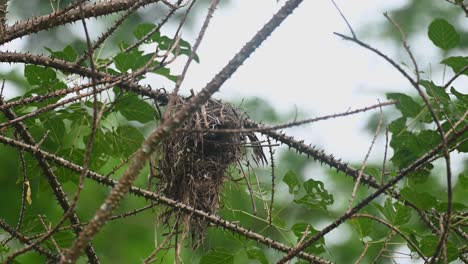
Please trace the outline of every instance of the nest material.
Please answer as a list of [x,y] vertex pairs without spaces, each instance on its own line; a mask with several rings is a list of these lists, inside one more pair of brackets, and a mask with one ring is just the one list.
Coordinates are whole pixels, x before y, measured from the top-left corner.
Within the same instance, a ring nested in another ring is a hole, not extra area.
[[[168,197],[208,213],[214,213],[219,209],[220,195],[223,183],[227,176],[226,171],[230,165],[237,165],[245,156],[245,144],[249,144],[253,149],[253,159],[257,162],[267,162],[261,146],[254,133],[224,133],[202,132],[189,132],[193,130],[235,129],[243,127],[244,113],[229,104],[211,99],[182,124],[179,131],[174,133],[163,142],[161,156],[158,164],[159,170],[158,189]],[[192,240],[194,247],[203,239],[206,227],[206,221],[190,216],[180,217],[177,211],[169,209],[161,217],[167,225],[173,215],[177,225],[182,223],[185,231],[189,231],[192,236]],[[174,112],[181,108],[185,102],[179,98],[173,108]]]

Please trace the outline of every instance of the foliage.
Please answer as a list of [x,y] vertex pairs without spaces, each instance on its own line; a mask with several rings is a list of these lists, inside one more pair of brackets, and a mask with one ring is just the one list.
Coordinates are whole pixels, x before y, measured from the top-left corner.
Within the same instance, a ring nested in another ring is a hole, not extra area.
[[[443,18],[431,15],[432,21],[426,25],[427,39],[443,52],[437,67],[451,69],[450,81],[440,84],[419,72],[413,78],[392,60],[380,53],[409,80],[409,87],[419,89],[417,97],[410,91],[403,93],[389,92],[384,96],[392,102],[357,111],[357,113],[392,104],[395,109],[381,113],[393,121],[385,125],[390,135],[388,159],[376,164],[357,164],[351,166],[330,154],[253,121],[260,120],[277,123],[286,118],[262,99],[251,98],[240,104],[248,113],[232,112],[243,127],[224,127],[226,104],[219,101],[220,117],[206,111],[208,104],[196,104],[201,94],[177,98],[186,105],[174,107],[167,90],[141,86],[137,82],[151,75],[167,78],[177,88],[184,75],[175,73],[174,61],[204,61],[196,53],[196,45],[181,38],[179,34],[165,35],[160,29],[165,22],[153,23],[131,19],[115,28],[132,27],[132,34],[120,39],[104,40],[119,49],[110,49],[97,56],[97,49],[85,43],[88,35],[83,36],[79,46],[73,39],[59,47],[43,47],[47,55],[0,52],[1,62],[24,63],[22,76],[10,71],[4,74],[6,81],[18,84],[21,95],[1,102],[0,164],[4,170],[0,180],[0,228],[0,260],[12,263],[38,263],[52,258],[40,250],[56,255],[58,251],[73,248],[81,231],[74,226],[73,214],[77,215],[83,225],[96,218],[96,211],[111,205],[108,189],[131,170],[138,153],[154,152],[135,174],[130,195],[119,201],[111,219],[95,236],[92,244],[102,262],[132,263],[147,257],[164,264],[178,261],[205,263],[268,263],[288,260],[283,256],[297,257],[297,263],[317,255],[319,263],[347,263],[352,260],[385,262],[384,257],[395,257],[395,252],[407,250],[412,258],[440,263],[466,260],[468,165],[465,160],[468,149],[468,95],[463,87],[454,87],[452,80],[468,77],[468,58],[457,49],[464,46],[462,29]],[[165,154],[164,149],[146,145],[158,129],[168,134],[191,133],[196,136],[179,137],[184,142],[196,137],[195,144],[179,145],[195,147],[219,141],[223,144],[242,143],[242,153],[246,158],[223,164],[221,172],[226,179],[210,210],[198,207],[189,198],[176,201],[169,197],[186,197],[156,192],[172,184],[170,173],[182,168],[188,180],[203,181],[199,168],[193,163],[202,164],[203,152],[184,166],[176,167],[184,152],[192,149],[178,149],[164,171],[166,179],[162,182],[158,165]],[[77,194],[77,205],[58,231],[34,248],[16,256],[17,250],[29,245],[60,221]],[[206,238],[198,249],[188,241],[186,229],[197,220],[208,227]],[[180,116],[191,116],[193,122],[182,130],[166,124],[177,123]],[[1,36],[3,45],[19,30],[8,25]],[[326,180],[309,177],[308,168],[321,167]],[[39,30],[50,31],[62,24],[54,22],[67,17],[66,13],[49,20],[51,24]],[[354,37],[340,36],[374,52],[373,47]],[[94,261],[90,248],[84,250],[78,262]],[[135,4],[116,11],[109,7],[107,13],[130,12],[140,1],[129,1]],[[293,149],[274,152],[275,140]],[[464,171],[454,176],[454,164],[464,162]],[[463,3],[454,2],[452,12],[464,12]],[[27,38],[35,33],[34,26],[23,25]],[[264,151],[269,166],[261,166],[264,155],[257,149],[266,144]],[[70,12],[88,8],[91,4],[71,6]],[[225,141],[222,132],[243,139]],[[80,190],[80,176],[85,176],[84,189]],[[340,239],[332,239],[328,232],[335,232]],[[177,6],[182,12],[189,10],[186,6]],[[233,129],[238,131],[213,131],[217,129]],[[179,114],[194,104],[185,115]],[[86,57],[94,53],[93,62]],[[159,245],[164,249],[153,252]],[[296,121],[284,126],[295,126]],[[396,19],[403,24],[408,20]]]

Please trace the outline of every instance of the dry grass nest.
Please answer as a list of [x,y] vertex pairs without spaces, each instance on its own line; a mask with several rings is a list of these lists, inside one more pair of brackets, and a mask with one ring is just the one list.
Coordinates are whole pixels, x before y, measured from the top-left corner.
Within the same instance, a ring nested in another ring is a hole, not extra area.
[[[246,156],[246,145],[252,148],[252,157],[256,163],[266,163],[266,159],[259,141],[254,133],[215,133],[207,131],[203,132],[194,132],[190,130],[199,130],[232,129],[243,128],[243,121],[246,117],[245,113],[231,105],[217,100],[211,99],[181,125],[179,130],[164,140],[161,150],[161,154],[158,164],[158,190],[168,197],[208,213],[216,213],[220,206],[220,195],[224,181],[229,178],[226,171],[230,165],[239,165]],[[173,223],[177,228],[183,228],[183,238],[190,234],[193,246],[196,247],[203,239],[207,224],[204,220],[191,215],[183,215],[175,209],[169,208],[161,215],[162,221],[169,226]],[[185,99],[178,99],[172,110],[177,111],[185,104]]]

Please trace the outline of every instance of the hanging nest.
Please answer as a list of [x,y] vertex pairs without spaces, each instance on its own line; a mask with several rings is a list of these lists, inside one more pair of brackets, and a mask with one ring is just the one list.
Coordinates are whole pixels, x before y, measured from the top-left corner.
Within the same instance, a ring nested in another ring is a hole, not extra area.
[[[216,100],[211,99],[181,125],[179,130],[164,140],[161,150],[161,154],[158,164],[158,176],[157,189],[167,197],[208,213],[215,213],[219,209],[220,195],[224,180],[228,178],[227,170],[230,165],[237,165],[246,156],[246,143],[252,148],[253,158],[256,163],[266,163],[266,159],[258,139],[254,133],[223,133],[201,132],[189,132],[193,130],[237,129],[243,127],[244,113],[232,105]],[[189,233],[192,239],[192,246],[196,247],[203,239],[207,225],[206,221],[190,215],[181,215],[177,209],[169,208],[161,215],[162,222],[169,226],[172,218],[177,229],[183,227],[182,238],[186,238]],[[178,99],[172,108],[174,112],[180,109],[185,104],[185,99]]]

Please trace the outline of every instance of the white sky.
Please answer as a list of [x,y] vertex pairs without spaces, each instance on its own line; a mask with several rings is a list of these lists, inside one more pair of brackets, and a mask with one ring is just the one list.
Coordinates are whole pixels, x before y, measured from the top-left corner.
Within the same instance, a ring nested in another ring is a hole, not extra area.
[[[332,34],[336,32],[349,34],[347,27],[330,0],[317,1],[304,1],[294,12],[223,86],[215,97],[229,100],[233,100],[255,96],[266,99],[280,112],[290,112],[297,108],[306,117],[311,117],[346,111],[350,108],[359,108],[386,100],[384,95],[386,91],[413,93],[412,87],[408,83],[398,72],[382,59],[353,43],[345,41]],[[198,92],[271,17],[286,1],[264,0],[254,1],[232,1],[216,11],[198,53],[201,59],[201,64],[192,64],[182,88],[182,93],[187,94],[191,88]],[[288,130],[288,133],[315,145],[325,148],[327,152],[351,162],[361,162],[370,144],[371,134],[362,131],[369,117],[371,113],[327,121]],[[406,0],[384,1],[361,0],[357,2],[341,0],[337,2],[357,32],[361,26],[385,21],[382,13],[405,4]],[[412,42],[416,56],[425,63],[436,62],[442,59],[426,36]],[[367,39],[364,35],[363,39],[387,54],[395,58],[396,62],[408,61],[406,54],[398,54],[395,46],[383,41]],[[375,147],[373,159],[383,157],[383,137]],[[194,25],[194,32],[184,32],[183,38],[194,39],[201,25]],[[204,12],[199,12],[196,21],[201,24],[204,19]],[[427,64],[421,68],[426,69],[431,65]]]

